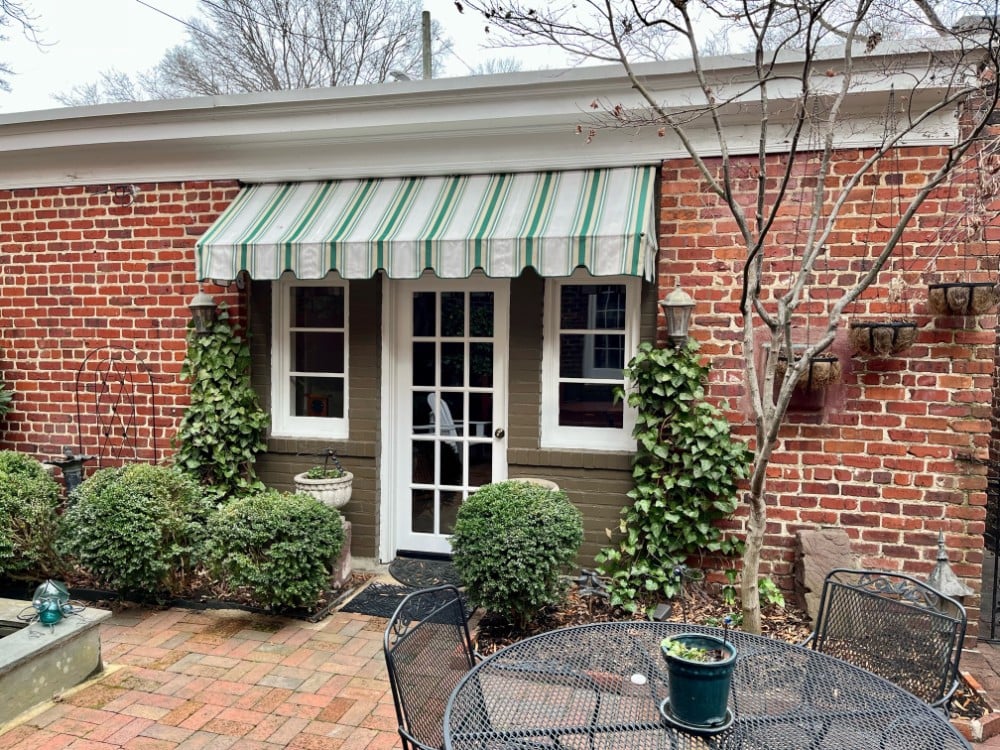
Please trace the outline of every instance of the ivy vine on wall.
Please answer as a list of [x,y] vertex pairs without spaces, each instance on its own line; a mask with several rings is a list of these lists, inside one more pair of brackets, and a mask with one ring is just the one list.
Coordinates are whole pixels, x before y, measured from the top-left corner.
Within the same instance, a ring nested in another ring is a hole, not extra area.
[[247,342],[232,329],[226,305],[222,305],[216,320],[208,332],[199,335],[191,325],[187,337],[187,353],[180,376],[190,383],[190,402],[175,438],[175,465],[193,475],[204,485],[215,490],[220,498],[243,496],[264,488],[255,474],[256,455],[265,450],[269,416],[262,408],[250,381],[251,358]]
[[681,586],[673,570],[698,553],[734,554],[741,551],[742,541],[723,532],[715,522],[732,514],[737,506],[737,482],[747,476],[751,454],[745,443],[732,437],[729,423],[719,409],[705,400],[704,386],[710,368],[698,359],[698,345],[693,341],[679,348],[658,348],[644,342],[625,370],[629,387],[618,394],[639,411],[633,434],[638,444],[633,466],[634,487],[627,495],[634,503],[622,510],[619,544],[603,549],[596,558],[601,574],[609,577],[611,602],[633,612],[643,600],[675,597]]

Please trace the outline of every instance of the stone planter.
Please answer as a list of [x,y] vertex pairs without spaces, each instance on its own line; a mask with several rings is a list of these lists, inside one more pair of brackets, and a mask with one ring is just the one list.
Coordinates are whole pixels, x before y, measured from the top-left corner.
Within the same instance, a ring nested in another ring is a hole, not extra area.
[[305,473],[298,474],[294,478],[296,492],[307,494],[336,509],[340,509],[350,500],[352,492],[353,476],[352,472],[344,472],[343,476],[336,478],[326,478],[316,479],[308,478]]

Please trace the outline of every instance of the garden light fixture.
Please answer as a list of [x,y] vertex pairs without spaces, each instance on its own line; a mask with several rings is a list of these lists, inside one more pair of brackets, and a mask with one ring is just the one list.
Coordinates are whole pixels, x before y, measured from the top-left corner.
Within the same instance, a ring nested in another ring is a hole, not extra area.
[[188,305],[197,334],[201,335],[209,332],[212,325],[215,321],[217,309],[214,298],[200,289]]
[[32,600],[32,606],[36,611],[40,622],[47,625],[53,625],[61,620],[69,600],[69,591],[64,583],[50,579],[38,586],[35,591]]
[[665,317],[668,338],[675,347],[683,346],[687,341],[691,314],[694,308],[695,303],[691,296],[682,290],[678,282],[672,292],[659,302]]

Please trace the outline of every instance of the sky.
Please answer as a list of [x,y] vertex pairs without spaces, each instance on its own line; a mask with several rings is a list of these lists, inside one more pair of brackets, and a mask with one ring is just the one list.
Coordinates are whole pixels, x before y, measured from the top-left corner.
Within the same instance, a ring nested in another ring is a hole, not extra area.
[[[50,94],[70,90],[74,85],[95,82],[102,71],[112,68],[131,73],[148,69],[156,64],[167,49],[185,40],[185,26],[164,14],[183,19],[196,15],[197,0],[23,0],[33,10],[43,45],[38,47],[13,26],[4,31],[9,40],[0,44],[0,56],[16,73],[10,77],[11,92],[0,91],[0,114],[60,107]],[[489,58],[514,55],[482,48],[488,38],[483,29],[485,25],[480,16],[468,10],[460,14],[452,0],[425,0],[424,7],[442,24],[455,45],[456,54],[448,64],[444,74],[452,76],[468,74],[469,68]],[[525,64],[524,69],[561,66],[551,52],[527,54],[538,64]]]

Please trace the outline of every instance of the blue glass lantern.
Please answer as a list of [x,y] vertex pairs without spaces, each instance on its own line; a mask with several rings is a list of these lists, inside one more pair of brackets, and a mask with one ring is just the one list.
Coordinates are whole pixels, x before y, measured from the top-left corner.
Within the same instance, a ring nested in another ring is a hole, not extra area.
[[37,613],[40,622],[49,625],[54,625],[62,619],[64,612],[64,608],[68,603],[70,597],[68,589],[64,583],[52,580],[47,580],[37,587],[33,595],[32,604]]

